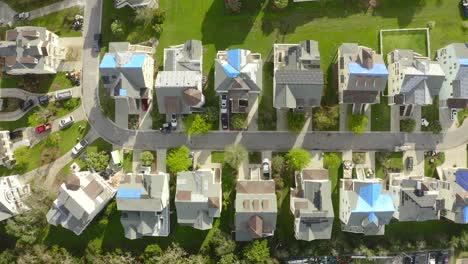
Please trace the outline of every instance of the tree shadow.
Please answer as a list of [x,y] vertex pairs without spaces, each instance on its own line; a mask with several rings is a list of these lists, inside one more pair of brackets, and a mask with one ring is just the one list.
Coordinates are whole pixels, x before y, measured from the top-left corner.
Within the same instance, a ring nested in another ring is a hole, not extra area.
[[251,0],[247,1],[243,1],[244,4],[239,14],[234,14],[225,7],[224,1],[213,1],[213,2],[205,16],[202,23],[202,41],[204,45],[213,44],[216,50],[222,50],[227,48],[232,45],[238,45],[243,43],[250,30],[254,25],[256,18],[262,9],[262,7],[266,0]]
[[412,21],[414,15],[424,7],[426,3],[426,0],[414,0],[410,1],[406,0],[382,0],[379,6],[374,10],[374,15],[379,16],[386,18],[397,18],[399,28],[404,28],[408,26]]

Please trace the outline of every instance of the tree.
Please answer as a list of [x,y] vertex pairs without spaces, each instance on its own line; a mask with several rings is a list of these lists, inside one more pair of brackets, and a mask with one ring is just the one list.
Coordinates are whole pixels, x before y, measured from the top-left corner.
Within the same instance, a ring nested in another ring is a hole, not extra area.
[[408,118],[400,120],[400,131],[410,133],[414,131],[416,126],[416,121],[414,119],[410,118]]
[[288,127],[291,131],[296,132],[300,132],[303,128],[306,120],[305,115],[305,114],[300,112],[298,113],[292,112],[294,111],[289,111],[287,115]]
[[243,161],[246,161],[248,157],[248,153],[247,151],[242,145],[238,144],[233,144],[229,145],[225,148],[224,161],[228,164],[233,168],[237,169]]
[[114,35],[122,35],[124,32],[123,28],[123,24],[118,20],[114,20],[111,25],[111,30]]
[[284,159],[283,157],[279,155],[275,155],[272,159],[271,164],[273,174],[281,174],[284,168]]
[[368,118],[366,115],[360,114],[351,114],[348,118],[348,124],[349,130],[353,132],[357,135],[360,135],[366,131],[368,122]]
[[159,9],[155,9],[154,12],[153,23],[159,24],[163,24],[166,18],[166,12],[158,8]]
[[26,167],[29,162],[30,157],[29,156],[29,149],[25,146],[21,146],[23,147],[18,147],[14,152],[14,156],[16,163],[17,167],[21,168],[19,169]]
[[236,245],[235,241],[232,240],[229,236],[222,232],[218,229],[216,229],[210,242],[210,246],[212,250],[214,252],[216,256],[220,257],[224,255],[232,253],[235,251]]
[[246,260],[252,263],[265,263],[269,261],[270,259],[270,253],[267,240],[255,240],[248,245],[244,251],[243,255]]
[[434,133],[435,134],[439,134],[442,130],[442,128],[440,122],[437,120],[435,120],[429,124],[428,129]]
[[135,11],[136,14],[134,20],[137,23],[141,23],[146,27],[152,24],[154,15],[154,10],[150,8],[140,8]]
[[228,9],[232,12],[235,13],[239,13],[242,5],[240,0],[225,0],[225,4]]
[[232,114],[231,119],[231,125],[233,129],[239,130],[246,129],[247,125],[246,115],[244,114]]
[[181,146],[181,147],[174,149],[170,151],[166,160],[166,165],[171,173],[176,173],[182,171],[187,171],[192,164],[192,162],[190,158],[189,159],[190,150],[185,146]]
[[97,172],[101,172],[105,170],[109,163],[110,158],[108,154],[104,151],[100,151],[102,152],[94,152],[88,153],[88,156],[86,161],[87,165],[88,166],[92,168]]
[[145,263],[151,262],[155,256],[156,257],[159,256],[163,254],[163,251],[158,244],[153,244],[146,246],[146,247],[143,253],[140,257]]
[[296,171],[299,171],[303,169],[308,165],[309,165],[311,158],[311,156],[309,152],[301,148],[292,148],[286,155],[286,159],[288,164],[291,168],[292,169]]
[[314,124],[314,128],[319,131],[324,131],[331,130],[339,124],[339,109],[338,105],[333,107],[323,107],[317,108],[314,112],[313,116]]
[[333,153],[327,153],[325,154],[324,155],[324,168],[329,169],[327,168],[335,167],[339,167],[339,166],[341,162],[341,158],[337,155],[339,154]]
[[240,262],[236,255],[232,253],[228,253],[230,254],[223,255],[218,262],[218,264],[240,264]]
[[176,243],[172,243],[166,250],[163,254],[154,257],[154,262],[149,262],[152,263],[163,263],[170,264],[168,263],[175,264],[180,264],[187,263],[187,258],[188,254],[177,244]]
[[6,233],[16,238],[17,238],[17,243],[24,245],[31,245],[37,242],[42,237],[41,234],[45,231],[48,224],[46,217],[49,207],[53,200],[50,192],[39,185],[31,185],[31,195],[24,200],[24,202],[28,207],[30,209],[8,220],[5,227]]
[[208,106],[209,107],[205,107],[205,109],[202,115],[203,118],[209,123],[213,123],[218,121],[219,115],[219,109],[218,107]]
[[140,162],[141,162],[143,166],[150,167],[154,160],[154,155],[149,151],[145,151],[140,154]]
[[50,147],[58,147],[61,138],[59,133],[53,133],[51,134],[45,138],[45,146]]
[[200,115],[196,114],[195,114],[188,130],[187,129],[187,133],[190,135],[197,134],[204,134],[208,132],[211,128],[211,124],[210,124],[203,118]]

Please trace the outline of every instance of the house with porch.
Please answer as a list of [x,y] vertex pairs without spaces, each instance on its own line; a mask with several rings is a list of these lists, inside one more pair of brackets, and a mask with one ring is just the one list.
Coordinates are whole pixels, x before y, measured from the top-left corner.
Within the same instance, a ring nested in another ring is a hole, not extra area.
[[298,110],[320,106],[322,96],[324,88],[324,76],[323,72],[320,68],[320,55],[317,41],[310,40],[306,40],[296,44],[274,44],[274,69],[273,92],[273,106],[278,109],[284,108]]
[[6,31],[5,41],[0,41],[0,57],[4,62],[4,69],[7,74],[15,75],[36,74],[56,74],[59,66],[65,58],[67,52],[66,48],[62,46],[59,36],[43,27],[27,26],[23,26],[12,29]]
[[139,45],[134,45],[127,42],[111,42],[109,45],[109,52],[105,54],[99,67],[102,84],[108,90],[109,96],[117,100],[125,100],[128,107],[128,114],[138,114],[142,111],[147,111],[152,100],[154,77],[154,69],[153,48]]
[[439,107],[444,108],[461,109],[468,108],[468,43],[452,43],[443,48],[439,49],[437,52],[437,59],[446,76],[439,96]]
[[196,171],[185,171],[177,173],[177,179],[175,201],[177,212],[177,222],[182,225],[190,226],[196,229],[203,230],[211,229],[213,225],[214,219],[220,217],[222,206],[221,170],[217,168],[215,169],[200,169]]
[[439,182],[437,179],[421,176],[406,176],[401,173],[389,173],[389,192],[392,198],[395,209],[393,217],[400,221],[423,221],[436,220],[440,219],[440,213],[443,208],[443,201],[439,194]]
[[363,234],[367,236],[374,235],[384,235],[385,227],[391,220],[395,210],[391,196],[387,192],[384,187],[382,180],[377,178],[361,178],[357,179],[340,179],[340,218],[342,226],[342,231],[347,232]]
[[59,225],[73,232],[77,235],[80,235],[97,215],[99,214],[115,195],[116,189],[107,181],[102,178],[99,174],[87,171],[82,171],[78,172],[73,172],[68,175],[64,182],[60,187],[58,197],[53,203],[52,207],[48,212],[46,216],[48,223],[57,226]]
[[249,50],[239,49],[235,49],[231,50],[218,51],[215,61],[215,91],[220,96],[224,95],[227,96],[231,113],[248,113],[249,105],[257,98],[262,89],[262,78],[263,74],[262,67],[262,59],[260,53],[253,53]]
[[441,216],[456,223],[463,224],[468,224],[468,168],[451,167],[443,168],[438,167],[437,171],[440,178],[440,195],[442,198],[444,203],[444,207],[441,213]]
[[176,114],[183,115],[201,111],[201,107],[205,104],[205,98],[202,91],[203,85],[203,69],[202,65],[203,59],[203,49],[202,42],[198,40],[189,40],[183,44],[169,47],[164,49],[164,70],[159,72],[156,78],[155,89],[157,97],[159,114]]
[[421,106],[432,105],[436,96],[438,96],[445,78],[445,74],[438,62],[432,61],[428,58],[411,50],[401,50],[397,49],[387,55],[388,69],[389,74],[388,79],[388,99],[389,105],[400,105],[400,116],[411,116],[415,106]]
[[6,176],[0,177],[0,221],[3,221],[21,213],[30,209],[24,202],[24,198],[25,200],[31,194],[30,185],[22,183],[19,179],[19,175],[12,175],[10,176]]
[[235,214],[235,241],[246,241],[273,236],[276,228],[277,208],[277,202],[275,190],[275,184],[273,180],[238,180],[236,185]]
[[157,8],[157,7],[159,4],[159,0],[114,0],[114,7],[118,9],[123,8],[127,6],[133,9],[146,8]]
[[296,239],[301,240],[310,241],[320,239],[329,239],[331,238],[334,215],[331,197],[331,182],[329,177],[328,170],[322,169],[305,169],[295,174],[295,188],[291,188],[290,199],[290,210],[294,217],[294,231]]
[[157,174],[135,173],[131,173],[124,175],[121,179],[116,196],[117,208],[121,213],[121,223],[123,227],[126,239],[136,239],[145,236],[168,236],[170,231],[170,225],[169,183],[169,174],[161,172]]
[[380,103],[380,93],[384,91],[387,84],[388,72],[383,60],[382,55],[367,47],[361,46],[355,43],[343,43],[338,49],[337,59],[338,77],[338,96],[340,104],[351,104],[353,113],[358,114],[362,113],[369,105]]

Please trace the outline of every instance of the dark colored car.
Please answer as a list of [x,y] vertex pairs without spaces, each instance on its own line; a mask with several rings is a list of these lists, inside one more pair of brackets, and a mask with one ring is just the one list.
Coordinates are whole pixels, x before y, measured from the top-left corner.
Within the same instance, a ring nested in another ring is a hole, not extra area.
[[43,124],[36,127],[35,130],[36,134],[38,134],[38,135],[47,131],[51,130],[52,127],[50,123],[45,123],[47,124]]
[[41,95],[43,96],[39,96],[37,97],[39,104],[44,105],[48,104],[49,102],[49,96],[47,95]]
[[21,110],[24,112],[28,111],[30,109],[34,106],[34,104],[33,100],[29,99],[30,100],[24,101],[21,105]]
[[146,98],[144,99],[142,99],[142,110],[146,112],[147,110],[148,112],[149,104],[148,99]]
[[406,169],[408,170],[412,170],[413,168],[413,157],[407,157],[406,160]]
[[227,130],[229,126],[228,115],[227,113],[221,113],[221,120],[222,128],[223,130]]
[[468,19],[468,0],[461,0],[460,3],[461,7],[463,11],[464,18],[467,19]]

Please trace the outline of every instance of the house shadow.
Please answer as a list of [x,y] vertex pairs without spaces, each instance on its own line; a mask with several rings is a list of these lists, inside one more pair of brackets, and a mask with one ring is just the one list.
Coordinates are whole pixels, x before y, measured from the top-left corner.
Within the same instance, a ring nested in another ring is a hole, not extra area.
[[214,45],[216,50],[223,50],[232,45],[236,45],[244,43],[244,41],[254,24],[255,20],[262,9],[266,0],[251,0],[247,1],[243,1],[243,5],[239,13],[233,13],[225,6],[224,1],[213,1],[213,2],[205,16],[202,23],[202,41],[204,45]]

